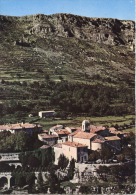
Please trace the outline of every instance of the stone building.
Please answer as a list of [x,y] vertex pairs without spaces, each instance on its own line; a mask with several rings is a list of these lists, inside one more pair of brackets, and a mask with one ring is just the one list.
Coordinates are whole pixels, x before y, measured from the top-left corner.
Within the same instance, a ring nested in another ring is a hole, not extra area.
[[80,143],[67,141],[67,142],[61,144],[57,144],[53,146],[55,154],[55,164],[59,163],[58,162],[59,157],[61,154],[65,154],[63,155],[66,156],[69,160],[70,161],[73,157],[76,161],[77,162],[84,162],[88,161],[88,152],[87,148],[88,148],[87,146]]
[[49,135],[45,133],[41,134],[38,134],[38,139],[44,143],[48,145],[52,146],[56,144],[57,144],[58,138],[58,136],[56,135]]
[[89,147],[87,148],[90,149],[91,149],[91,143],[95,138],[96,140],[97,134],[84,132],[78,132],[77,134],[73,136],[73,141],[79,143],[83,144]]
[[[63,154],[62,145],[63,144],[59,143],[53,146],[53,147],[55,155],[55,162],[53,162],[57,165],[58,164],[58,160],[61,154]],[[64,155],[65,155],[65,154],[64,153]]]
[[55,111],[54,110],[52,111],[40,111],[38,114],[40,118],[49,117],[53,117],[55,115]]
[[57,135],[58,137],[58,143],[64,142],[68,141],[68,135],[70,134],[68,130],[64,129],[59,129],[61,130],[57,130],[52,133],[52,135]]
[[70,160],[73,158],[77,161],[75,162],[84,162],[88,161],[88,152],[87,148],[88,148],[87,146],[77,142],[72,142],[68,141],[64,143],[62,143],[62,151],[65,156]]
[[0,132],[4,131],[8,131],[15,134],[16,133],[23,131],[29,134],[32,134],[36,132],[39,133],[42,131],[42,126],[38,124],[22,123],[16,123],[16,124],[0,125]]

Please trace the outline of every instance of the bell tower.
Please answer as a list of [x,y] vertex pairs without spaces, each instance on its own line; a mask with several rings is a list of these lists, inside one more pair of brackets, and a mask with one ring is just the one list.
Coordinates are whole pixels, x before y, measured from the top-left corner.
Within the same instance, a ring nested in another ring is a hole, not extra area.
[[86,132],[90,132],[90,122],[87,120],[83,120],[82,125],[82,131]]

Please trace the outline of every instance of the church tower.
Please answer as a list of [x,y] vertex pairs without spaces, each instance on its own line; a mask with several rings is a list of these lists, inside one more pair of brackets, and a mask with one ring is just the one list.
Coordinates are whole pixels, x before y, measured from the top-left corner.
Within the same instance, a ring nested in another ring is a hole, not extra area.
[[86,132],[90,132],[90,122],[87,120],[83,120],[82,125],[82,131]]

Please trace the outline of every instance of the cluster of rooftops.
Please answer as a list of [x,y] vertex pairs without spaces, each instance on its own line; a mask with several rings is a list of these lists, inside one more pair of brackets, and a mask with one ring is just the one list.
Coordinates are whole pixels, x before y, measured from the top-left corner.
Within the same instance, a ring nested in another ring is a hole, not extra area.
[[17,124],[12,124],[0,125],[0,131],[10,131],[14,130],[17,131],[25,129],[27,130],[28,129],[32,129],[38,127],[38,128],[42,128],[42,126],[38,124],[23,123],[15,123]]
[[38,124],[22,123],[4,125],[0,125],[0,132],[6,131],[10,131],[10,132],[15,134],[21,131],[23,131],[31,135],[33,132],[37,132],[39,141],[42,141],[43,145],[40,149],[47,149],[50,147],[54,148],[55,155],[55,159],[56,165],[60,154],[64,154],[68,159],[74,158],[78,163],[78,161],[82,161],[83,162],[88,160],[88,154],[89,150],[101,150],[104,145],[106,145],[112,149],[114,151],[120,151],[121,149],[121,139],[125,136],[127,135],[120,131],[119,131],[113,127],[108,128],[103,126],[98,126],[90,125],[90,123],[88,120],[84,120],[81,127],[65,127],[62,125],[56,125],[52,127],[48,130],[43,130],[41,125]]
[[[41,134],[38,134],[38,138],[46,144],[54,147],[61,147],[62,144],[65,145],[73,147],[84,147],[88,146],[86,143],[88,139],[91,143],[97,143],[102,144],[106,142],[108,142],[112,143],[113,146],[115,141],[120,141],[123,136],[126,136],[122,132],[117,130],[113,127],[109,128],[107,128],[103,126],[98,126],[90,125],[89,121],[85,120],[82,123],[82,127],[65,127],[64,129],[63,125],[57,125],[52,127],[48,130],[44,130]],[[91,150],[91,145],[90,148]]]
[[[45,144],[52,146],[56,144],[65,144],[70,145],[73,147],[77,147],[86,146],[86,144],[84,144],[84,140],[81,144],[78,139],[90,140],[95,143],[103,143],[106,141],[113,141],[120,140],[121,137],[125,135],[120,131],[116,130],[114,127],[108,128],[107,128],[103,126],[98,126],[90,125],[89,121],[88,120],[84,120],[82,123],[82,127],[63,127],[63,125],[57,125],[52,127],[48,130],[43,130],[41,125],[37,124],[24,123],[10,124],[4,125],[0,125],[0,132],[3,131],[9,131],[12,133],[16,133],[20,131],[26,131],[27,133],[31,133],[35,131],[39,132],[38,133],[38,139],[44,142],[42,143]],[[75,140],[78,140],[77,145],[75,141]]]

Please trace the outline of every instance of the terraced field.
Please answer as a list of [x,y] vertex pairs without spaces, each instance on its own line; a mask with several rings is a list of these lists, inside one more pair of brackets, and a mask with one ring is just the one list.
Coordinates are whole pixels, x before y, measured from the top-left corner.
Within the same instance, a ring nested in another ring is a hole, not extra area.
[[[101,99],[105,99],[108,104],[107,110],[114,110],[111,114],[121,115],[120,109],[126,109],[121,113],[130,114],[134,113],[133,105],[134,101],[134,51],[131,47],[133,46],[134,30],[134,22],[130,21],[123,21],[108,19],[92,19],[70,15],[60,14],[49,16],[40,15],[20,17],[12,17],[0,16],[0,78],[1,82],[0,87],[0,100],[1,116],[12,114],[16,117],[16,111],[27,114],[32,113],[36,115],[40,109],[59,109],[65,111],[75,111],[78,105],[79,113],[84,112],[89,113],[89,109],[85,107],[82,102],[88,102],[88,107],[92,108],[94,103],[95,108],[92,113],[98,112],[97,104],[100,106]],[[68,93],[62,83],[68,81],[69,89]],[[110,115],[105,109],[103,104],[103,115]],[[69,103],[68,107],[73,106],[73,108],[66,108],[64,101]],[[60,101],[54,99],[60,92]],[[79,89],[84,89],[84,98],[82,93]],[[59,90],[55,91],[60,82]],[[114,107],[119,107],[116,113]],[[80,100],[78,103],[75,99]],[[91,95],[89,91],[93,91]],[[102,33],[107,33],[107,35]]]

